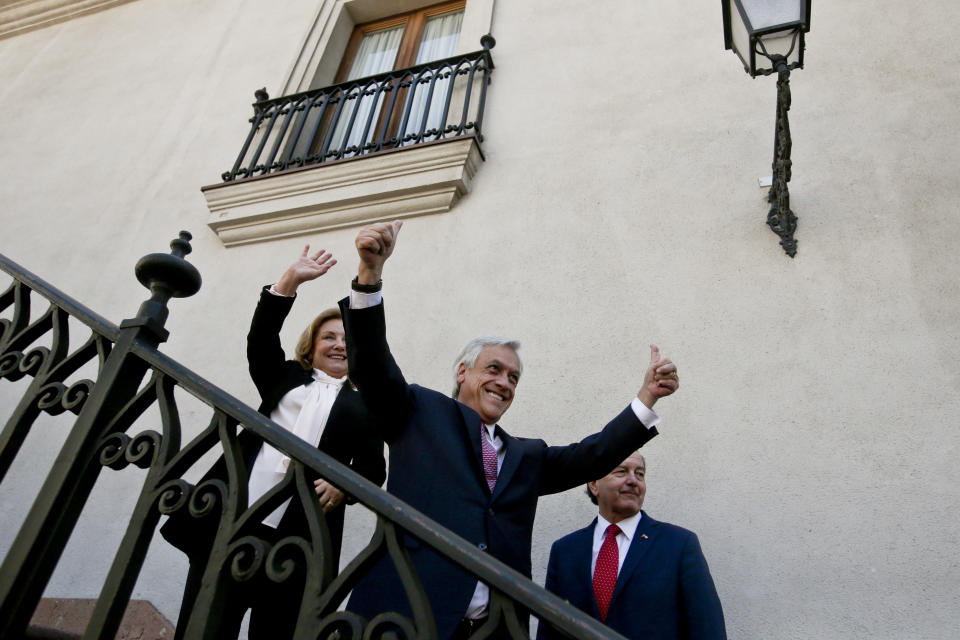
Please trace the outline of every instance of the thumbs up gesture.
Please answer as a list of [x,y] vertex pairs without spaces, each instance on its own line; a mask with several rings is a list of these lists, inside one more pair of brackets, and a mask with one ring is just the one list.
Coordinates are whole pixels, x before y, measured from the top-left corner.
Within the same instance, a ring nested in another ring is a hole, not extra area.
[[659,349],[656,345],[650,345],[651,352],[650,363],[645,373],[642,387],[638,394],[638,398],[651,410],[658,399],[673,394],[679,387],[679,380],[676,365],[668,358],[662,356]]

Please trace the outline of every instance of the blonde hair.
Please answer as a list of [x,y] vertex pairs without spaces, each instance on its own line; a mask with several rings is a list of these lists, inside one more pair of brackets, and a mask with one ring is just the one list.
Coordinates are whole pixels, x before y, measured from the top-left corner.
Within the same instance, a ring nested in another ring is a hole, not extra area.
[[330,308],[323,311],[318,315],[314,319],[302,333],[295,348],[295,358],[307,372],[313,369],[312,355],[314,348],[316,336],[320,327],[329,320],[334,319],[343,319],[339,308]]

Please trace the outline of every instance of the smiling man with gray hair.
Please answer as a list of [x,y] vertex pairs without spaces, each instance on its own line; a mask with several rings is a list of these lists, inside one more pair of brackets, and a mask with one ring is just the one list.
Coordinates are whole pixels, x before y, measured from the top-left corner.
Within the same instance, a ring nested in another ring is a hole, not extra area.
[[518,353],[520,346],[519,341],[490,336],[485,336],[472,339],[462,350],[455,361],[453,368],[454,389],[451,398],[458,399],[461,387],[458,377],[460,364],[468,368],[474,367],[479,356],[484,348],[489,346],[498,347],[506,347],[512,350],[517,357],[518,367],[518,376],[522,374],[523,365]]
[[[599,477],[655,435],[659,418],[652,408],[657,399],[671,394],[679,387],[676,366],[651,345],[651,360],[636,398],[599,432],[571,445],[550,447],[542,440],[511,437],[498,423],[512,402],[522,369],[515,341],[481,337],[468,344],[454,364],[454,399],[406,381],[387,346],[381,276],[384,264],[393,252],[402,222],[373,224],[361,230],[356,240],[360,263],[350,297],[341,301],[351,375],[390,450],[388,491],[529,578],[531,574],[531,536],[538,497],[576,487]],[[490,595],[487,586],[407,535],[403,540],[431,605],[439,638],[466,639],[486,621]],[[392,560],[385,554],[354,589],[347,608],[369,620],[381,612],[395,611],[410,616],[411,608]]]

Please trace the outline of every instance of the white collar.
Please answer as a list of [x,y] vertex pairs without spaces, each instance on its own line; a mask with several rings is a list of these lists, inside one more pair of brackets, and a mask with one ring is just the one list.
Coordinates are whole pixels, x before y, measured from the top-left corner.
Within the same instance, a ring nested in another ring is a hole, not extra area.
[[[625,537],[631,542],[642,517],[642,512],[638,511],[637,513],[616,523]],[[606,520],[603,516],[598,513],[595,534],[603,535],[607,528],[611,523]]]
[[340,378],[335,378],[319,369],[313,368],[311,374],[314,380],[319,382],[336,386],[342,386],[347,379],[347,375]]

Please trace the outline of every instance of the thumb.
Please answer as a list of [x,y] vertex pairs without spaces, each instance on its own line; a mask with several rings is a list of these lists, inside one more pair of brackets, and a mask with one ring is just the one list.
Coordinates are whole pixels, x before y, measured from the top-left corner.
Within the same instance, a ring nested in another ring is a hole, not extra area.
[[651,344],[650,347],[651,352],[651,356],[650,363],[654,364],[661,359],[660,352],[659,348],[655,345]]
[[393,226],[394,236],[396,236],[401,228],[403,224],[403,220],[396,220],[392,222]]

